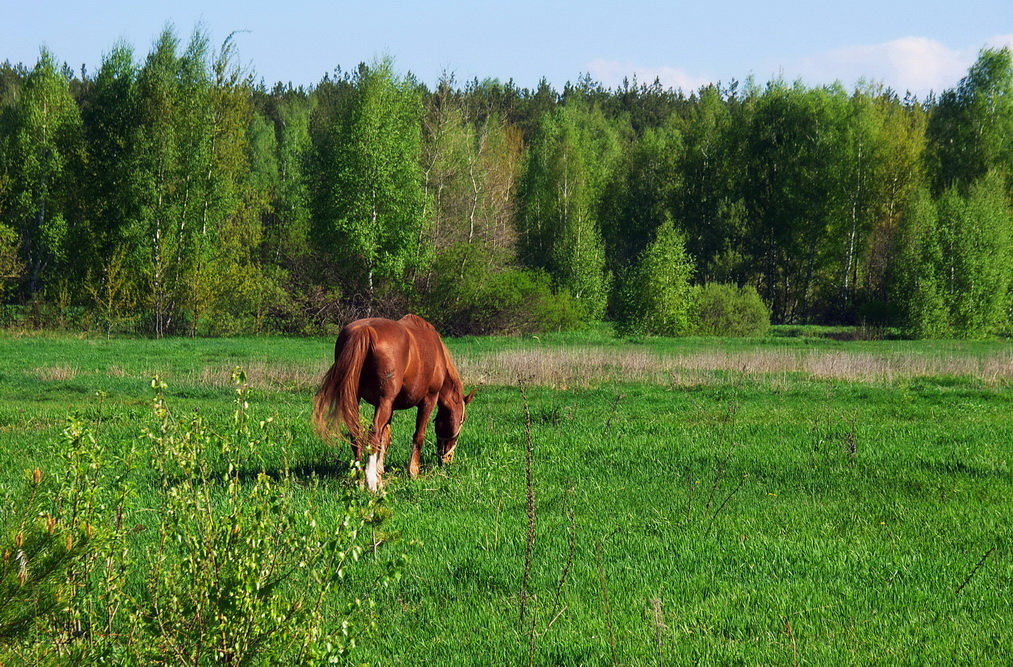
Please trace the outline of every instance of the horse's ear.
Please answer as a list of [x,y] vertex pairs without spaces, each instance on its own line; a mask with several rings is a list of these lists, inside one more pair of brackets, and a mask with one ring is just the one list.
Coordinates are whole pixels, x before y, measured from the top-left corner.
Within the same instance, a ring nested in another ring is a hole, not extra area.
[[466,396],[465,396],[463,400],[465,405],[469,404],[473,399],[477,391],[478,390],[473,390]]

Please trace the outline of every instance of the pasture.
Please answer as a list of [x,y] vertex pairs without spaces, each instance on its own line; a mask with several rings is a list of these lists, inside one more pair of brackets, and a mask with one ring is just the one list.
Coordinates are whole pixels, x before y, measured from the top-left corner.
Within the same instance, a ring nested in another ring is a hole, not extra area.
[[[412,482],[404,475],[415,412],[395,414],[385,502],[391,513],[382,535],[341,584],[341,596],[371,599],[371,629],[360,636],[353,660],[372,663],[493,664],[869,663],[986,663],[1004,657],[1013,638],[1013,571],[1010,500],[1013,489],[1013,348],[1002,342],[901,341],[843,342],[820,338],[618,340],[601,331],[530,338],[448,339],[467,389],[478,387],[453,465],[436,469],[432,429],[423,455],[424,475]],[[157,374],[168,384],[167,398],[175,414],[201,413],[211,425],[232,418],[234,393],[229,377],[237,365],[248,373],[252,417],[273,417],[287,443],[287,452],[264,449],[251,458],[249,470],[276,471],[287,456],[295,476],[340,499],[347,448],[335,452],[311,434],[311,396],[331,360],[333,339],[251,338],[200,340],[101,339],[48,335],[0,339],[0,491],[24,485],[24,470],[54,472],[66,415],[77,412],[107,444],[134,442],[143,427],[152,425],[150,376]],[[158,474],[140,466],[135,512],[158,506]],[[400,578],[374,591],[376,575],[406,554]],[[141,531],[133,537],[142,552],[151,536]]]

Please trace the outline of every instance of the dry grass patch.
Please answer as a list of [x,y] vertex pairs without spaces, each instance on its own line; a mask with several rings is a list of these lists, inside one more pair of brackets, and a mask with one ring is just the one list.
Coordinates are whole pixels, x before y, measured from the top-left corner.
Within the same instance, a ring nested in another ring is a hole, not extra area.
[[77,368],[67,365],[58,365],[54,366],[39,367],[30,372],[41,380],[46,382],[59,381],[67,381],[75,379],[78,374]]
[[907,378],[938,376],[970,377],[991,384],[1007,384],[1013,379],[1013,351],[979,356],[940,353],[935,355],[892,353],[880,354],[840,351],[789,350],[705,351],[680,354],[661,354],[645,350],[621,350],[599,347],[575,347],[571,348],[536,348],[521,350],[506,350],[485,355],[459,356],[458,365],[467,383],[490,384],[513,384],[522,381],[553,387],[586,386],[607,382],[639,382],[673,384],[713,384],[729,373],[767,377],[779,374],[798,373],[815,378],[860,382],[890,382]]
[[[249,386],[255,389],[266,390],[309,390],[316,391],[329,363],[306,365],[290,363],[261,363],[241,365],[246,374]],[[187,377],[184,381],[195,384],[224,388],[233,386],[232,376],[236,365],[228,366],[207,366]]]

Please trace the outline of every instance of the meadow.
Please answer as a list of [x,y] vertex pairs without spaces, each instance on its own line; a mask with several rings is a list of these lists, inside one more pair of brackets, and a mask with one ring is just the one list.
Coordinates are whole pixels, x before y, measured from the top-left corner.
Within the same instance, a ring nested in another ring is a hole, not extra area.
[[[758,339],[617,339],[604,330],[521,338],[465,338],[448,340],[467,388],[478,387],[453,465],[436,468],[430,429],[422,477],[410,482],[403,472],[415,413],[395,414],[384,504],[390,513],[382,534],[341,582],[340,595],[372,601],[366,612],[373,624],[359,636],[352,660],[380,664],[665,664],[986,663],[1004,659],[1013,638],[1013,566],[1009,500],[1013,495],[1013,349],[1008,342],[906,341],[841,341],[800,330]],[[273,418],[287,446],[255,452],[247,470],[272,473],[288,463],[299,482],[337,500],[348,485],[341,472],[349,454],[320,442],[309,427],[310,399],[332,355],[333,338],[113,339],[54,335],[0,338],[0,491],[12,493],[25,484],[25,470],[56,474],[66,415],[76,413],[105,442],[124,446],[153,424],[151,375],[167,382],[166,399],[176,415],[199,413],[212,425],[232,418],[235,394],[230,378],[236,366],[246,369],[252,417]],[[160,489],[156,470],[138,467],[136,514],[157,506]],[[376,577],[406,556],[398,579],[375,588]],[[132,538],[141,552],[153,537],[141,531]]]

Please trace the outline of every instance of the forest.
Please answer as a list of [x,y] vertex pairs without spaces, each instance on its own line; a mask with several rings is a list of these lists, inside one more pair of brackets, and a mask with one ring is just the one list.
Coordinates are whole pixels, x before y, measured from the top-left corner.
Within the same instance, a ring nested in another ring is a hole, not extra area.
[[231,37],[218,47],[200,30],[184,41],[167,28],[143,58],[125,43],[113,45],[96,72],[76,71],[43,48],[36,64],[0,64],[0,326],[75,329],[160,336],[253,333],[325,333],[355,317],[418,312],[449,334],[513,333],[565,329],[605,319],[624,332],[675,335],[703,332],[707,310],[748,311],[776,324],[857,324],[894,329],[910,337],[993,337],[1013,334],[1013,60],[1009,49],[985,49],[956,87],[921,99],[873,84],[819,86],[781,80],[710,85],[692,93],[634,80],[610,89],[585,76],[557,91],[544,80],[533,90],[493,79],[459,82],[449,73],[431,89],[384,59],[327,73],[312,88],[263,83],[241,62]]

